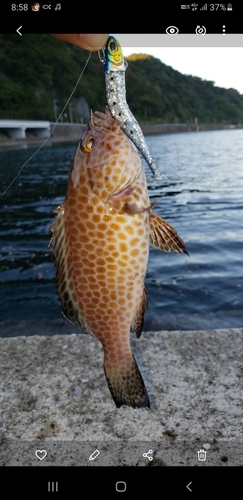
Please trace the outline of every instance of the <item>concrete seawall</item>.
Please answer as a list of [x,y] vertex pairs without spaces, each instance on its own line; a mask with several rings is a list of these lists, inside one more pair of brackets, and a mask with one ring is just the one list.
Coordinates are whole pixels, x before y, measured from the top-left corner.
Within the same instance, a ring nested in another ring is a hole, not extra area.
[[[55,128],[54,128],[52,123],[51,127],[51,131],[54,130],[51,136],[48,140],[49,143],[62,142],[75,141],[79,141],[87,125],[77,124],[57,124]],[[26,132],[26,139],[19,139],[11,138],[1,131],[0,132],[0,147],[24,145],[25,144],[41,144],[45,139],[38,137],[30,131]]]
[[[148,124],[141,127],[145,135],[156,135],[174,133],[191,132],[211,130],[222,130],[226,129],[230,130],[236,128],[242,128],[242,126],[229,126],[217,124],[206,124],[197,126],[193,124]],[[57,142],[78,141],[82,135],[87,125],[79,124],[66,124],[58,123],[53,130],[53,123],[50,129],[54,131],[48,141],[48,142],[53,143]],[[40,144],[43,142],[43,138],[37,136],[30,130],[26,132],[26,138],[22,139],[10,138],[0,130],[0,147],[9,146],[14,146],[26,144]]]
[[[159,465],[204,466],[205,462],[198,461],[198,450],[205,449],[207,456],[205,465],[222,466],[243,465],[242,414],[242,389],[243,329],[195,331],[162,331],[143,333],[139,341],[132,337],[132,347],[150,396],[151,408],[134,410],[128,407],[116,408],[109,393],[103,370],[103,353],[101,345],[92,337],[77,332],[70,323],[62,319],[50,321],[25,321],[0,325],[1,333],[6,338],[0,338],[0,465],[90,465],[87,458],[97,448],[101,453],[91,465]],[[46,458],[41,463],[35,456],[36,449],[48,451]],[[149,462],[142,454],[153,449],[153,461]],[[31,336],[14,337],[18,328],[20,335],[27,331]]]
[[152,135],[167,134],[174,133],[195,132],[207,131],[220,130],[231,130],[237,128],[243,128],[242,126],[231,126],[220,124],[213,123],[209,124],[197,124],[199,125],[191,124],[151,124],[143,125],[142,128],[144,135]]

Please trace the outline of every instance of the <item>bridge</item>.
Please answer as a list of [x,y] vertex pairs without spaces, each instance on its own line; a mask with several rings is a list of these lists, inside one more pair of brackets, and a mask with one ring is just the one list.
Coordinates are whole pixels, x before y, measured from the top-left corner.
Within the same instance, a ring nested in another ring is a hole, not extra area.
[[0,132],[2,131],[6,133],[10,138],[19,139],[26,139],[26,131],[31,130],[36,137],[40,137],[45,138],[50,134],[50,130],[51,122],[47,121],[24,120],[4,119],[0,121]]

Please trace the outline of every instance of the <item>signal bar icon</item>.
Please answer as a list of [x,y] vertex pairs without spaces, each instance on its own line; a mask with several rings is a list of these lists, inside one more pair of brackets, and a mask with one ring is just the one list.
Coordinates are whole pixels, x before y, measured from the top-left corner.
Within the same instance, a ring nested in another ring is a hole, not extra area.
[[201,10],[202,10],[206,11],[207,9],[207,3],[203,5],[200,9]]

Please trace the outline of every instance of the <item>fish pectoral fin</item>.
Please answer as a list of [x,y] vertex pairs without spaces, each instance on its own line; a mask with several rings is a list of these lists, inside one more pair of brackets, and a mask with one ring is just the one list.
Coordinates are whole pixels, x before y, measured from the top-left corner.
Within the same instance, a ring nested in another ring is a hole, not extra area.
[[138,214],[142,213],[146,211],[150,211],[154,206],[156,203],[156,201],[149,206],[144,208],[142,206],[141,208],[136,205],[131,204],[127,202],[124,205],[124,211],[129,214],[131,215]]
[[144,318],[145,308],[148,308],[148,296],[147,292],[146,287],[143,287],[143,292],[141,296],[141,300],[139,302],[137,310],[134,317],[131,325],[134,332],[135,333],[137,338],[140,338],[142,331],[144,322]]
[[178,234],[175,228],[165,220],[155,214],[151,212],[150,217],[150,241],[153,246],[157,249],[167,252],[176,252],[185,253],[189,255],[186,247],[183,241]]

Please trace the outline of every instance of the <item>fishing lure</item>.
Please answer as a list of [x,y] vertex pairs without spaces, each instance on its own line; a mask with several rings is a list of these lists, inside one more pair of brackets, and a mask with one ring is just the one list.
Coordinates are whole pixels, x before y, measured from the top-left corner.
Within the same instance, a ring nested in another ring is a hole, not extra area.
[[127,67],[127,63],[124,59],[121,47],[118,41],[115,37],[111,36],[108,39],[105,49],[105,59],[104,64],[106,92],[107,104],[112,117],[118,120],[122,123],[121,128],[132,141],[135,145],[146,161],[152,172],[154,177],[158,179],[166,179],[166,176],[160,173],[150,153],[142,131],[137,121],[130,110],[126,100],[125,71]]

